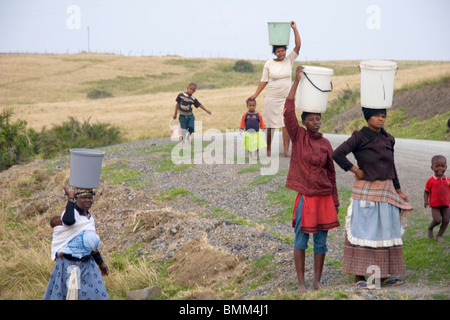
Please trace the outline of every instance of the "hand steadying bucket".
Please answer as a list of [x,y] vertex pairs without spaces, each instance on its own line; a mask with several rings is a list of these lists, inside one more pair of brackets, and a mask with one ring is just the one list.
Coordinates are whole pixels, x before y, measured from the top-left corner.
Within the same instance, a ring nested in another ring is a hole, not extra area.
[[172,121],[175,120],[172,118],[169,123],[170,132],[171,136],[171,141],[178,141],[181,136],[181,130],[180,125],[172,125]]
[[333,90],[333,85],[330,77],[333,75],[333,69],[310,66],[304,66],[303,73],[297,91],[296,108],[306,112],[319,113],[323,113],[326,111],[327,107],[329,93]]

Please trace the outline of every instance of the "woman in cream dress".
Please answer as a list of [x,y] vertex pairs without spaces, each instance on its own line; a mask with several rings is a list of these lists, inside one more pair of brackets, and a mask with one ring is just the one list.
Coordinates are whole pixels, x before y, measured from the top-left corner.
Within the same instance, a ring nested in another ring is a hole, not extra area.
[[291,85],[292,71],[293,65],[300,52],[301,42],[300,36],[294,21],[292,21],[292,26],[295,36],[295,42],[296,46],[290,54],[286,57],[286,46],[273,46],[273,52],[277,58],[268,60],[265,64],[261,81],[257,88],[256,92],[250,98],[255,100],[266,87],[266,96],[264,104],[264,117],[266,121],[267,133],[267,155],[271,156],[271,142],[275,129],[283,128],[283,133],[284,155],[290,157],[289,148],[289,136],[285,127],[282,113],[287,96],[288,96]]

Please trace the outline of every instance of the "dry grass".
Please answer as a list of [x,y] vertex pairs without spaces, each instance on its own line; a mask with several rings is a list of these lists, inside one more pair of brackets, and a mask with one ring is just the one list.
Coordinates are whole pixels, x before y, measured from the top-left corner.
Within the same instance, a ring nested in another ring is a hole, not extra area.
[[[90,118],[92,122],[107,122],[120,128],[127,139],[132,140],[169,136],[169,122],[173,114],[176,96],[191,81],[194,72],[216,72],[218,80],[228,76],[220,72],[219,65],[232,64],[236,61],[232,59],[185,59],[177,57],[131,57],[101,54],[81,54],[77,55],[0,55],[0,108],[11,107],[15,113],[14,117],[26,120],[30,127],[40,130],[43,126],[50,127],[67,120],[70,115],[80,120]],[[255,91],[260,75],[256,74],[252,83],[236,84],[233,88],[228,87],[219,89],[199,89],[195,95],[212,113],[211,117],[200,109],[195,112],[197,121],[202,121],[203,131],[213,128],[223,131],[227,129],[237,129],[242,115],[246,110],[244,100]],[[450,62],[400,62],[395,85],[396,89],[427,81],[437,80],[450,75]],[[86,93],[93,82],[115,79],[118,77],[140,77],[153,80],[141,87],[121,93],[112,98],[97,100],[86,99]],[[339,91],[346,89],[359,89],[360,77],[358,69],[359,61],[324,61],[316,64],[340,70],[333,78],[335,90],[330,96],[330,100],[336,98]],[[177,87],[167,92],[145,93],[160,87],[170,88],[171,84]],[[264,92],[258,99],[258,108],[262,113],[264,105]],[[251,61],[260,67],[264,61]]]

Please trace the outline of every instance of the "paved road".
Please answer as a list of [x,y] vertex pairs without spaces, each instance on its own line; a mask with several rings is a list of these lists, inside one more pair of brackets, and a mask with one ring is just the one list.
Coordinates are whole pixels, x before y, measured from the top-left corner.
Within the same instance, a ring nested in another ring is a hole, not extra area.
[[[395,155],[396,166],[403,193],[408,197],[412,205],[417,208],[423,208],[423,192],[426,181],[433,173],[431,169],[431,158],[437,154],[442,154],[447,158],[447,162],[450,163],[450,142],[408,139],[402,139],[396,138]],[[336,165],[337,179],[338,187],[345,187],[349,189],[353,188],[354,177],[352,173],[344,172],[340,167]],[[348,135],[330,134],[323,135],[329,140],[334,150],[349,137]],[[281,133],[276,131],[273,147],[281,149]],[[211,137],[207,133],[203,135],[197,133],[193,139],[202,139],[205,141],[211,141]],[[289,159],[285,158],[280,155],[279,159],[281,168],[286,168],[289,164]],[[351,153],[348,157],[350,161],[357,164]],[[171,139],[165,138],[159,140],[169,142]],[[450,176],[450,169],[448,169],[445,175]],[[237,132],[230,135],[239,136]],[[235,142],[240,146],[241,142]],[[222,141],[226,141],[225,136]]]

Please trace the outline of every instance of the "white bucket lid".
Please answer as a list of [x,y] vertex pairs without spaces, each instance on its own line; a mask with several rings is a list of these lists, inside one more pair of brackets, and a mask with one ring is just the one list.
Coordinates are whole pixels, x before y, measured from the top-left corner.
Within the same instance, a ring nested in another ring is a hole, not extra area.
[[303,72],[304,72],[308,74],[329,75],[333,75],[333,69],[321,67],[311,66],[304,66]]
[[369,60],[365,61],[361,61],[360,66],[361,69],[372,70],[396,70],[397,68],[397,63],[392,61],[378,60]]

